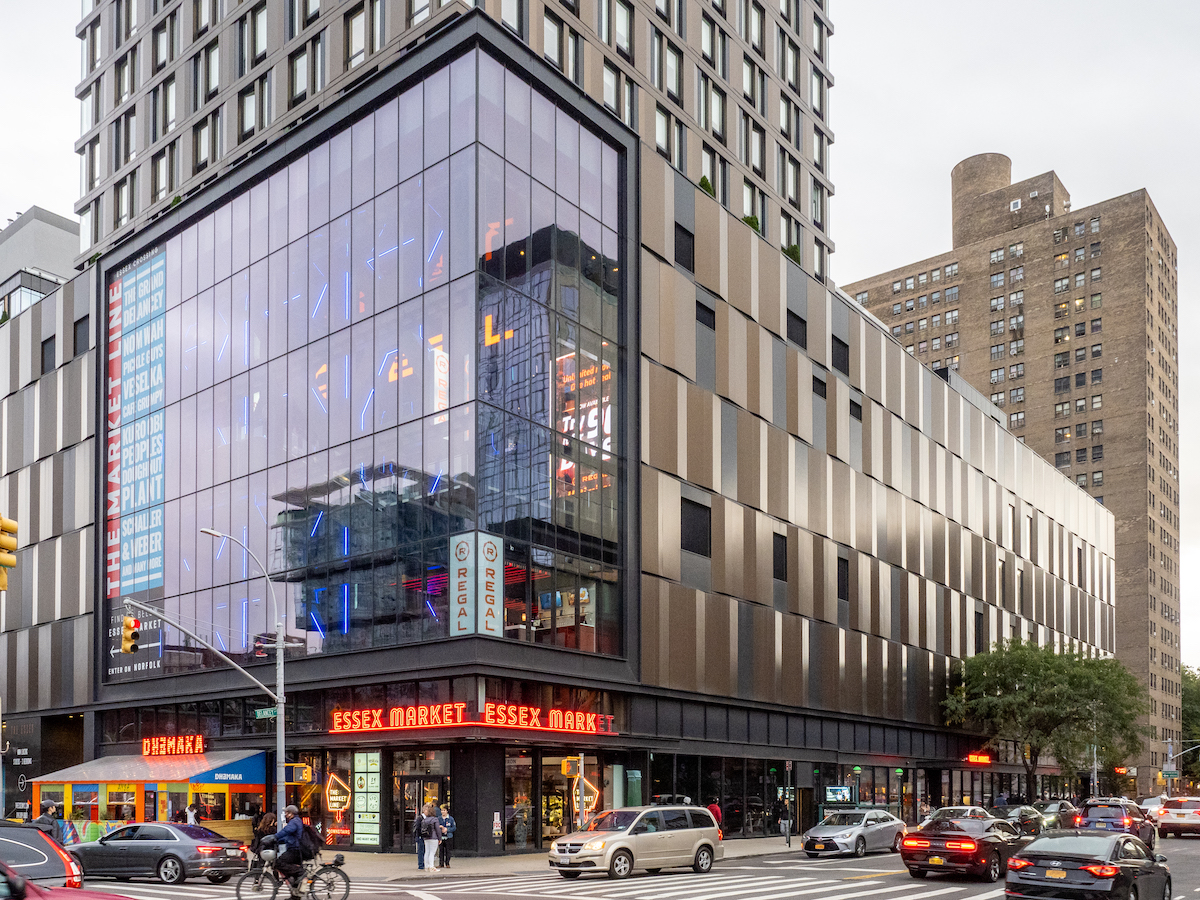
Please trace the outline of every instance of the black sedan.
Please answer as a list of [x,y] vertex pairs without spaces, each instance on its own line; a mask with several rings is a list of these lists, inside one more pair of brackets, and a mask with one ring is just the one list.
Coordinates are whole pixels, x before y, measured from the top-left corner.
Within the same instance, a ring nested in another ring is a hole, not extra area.
[[1074,818],[1077,811],[1075,806],[1066,800],[1048,800],[1035,802],[1032,806],[1040,812],[1043,818],[1043,826],[1045,830],[1061,828],[1074,828]]
[[79,888],[83,887],[82,870],[75,859],[70,856],[56,840],[35,826],[19,824],[0,819],[0,859],[4,860],[15,875],[39,886]]
[[931,872],[964,873],[982,877],[984,881],[993,882],[1001,877],[1008,859],[1022,848],[1028,840],[1020,835],[1014,827],[1005,821],[989,817],[935,820],[918,831],[905,836],[901,842],[901,856],[912,878],[924,878]]
[[234,874],[247,870],[246,848],[237,841],[229,839],[200,826],[162,823],[144,823],[124,826],[96,841],[71,846],[70,852],[78,860],[87,876],[103,875],[126,879],[137,876],[155,877],[168,884],[180,884],[188,877],[205,876],[213,883],[224,883]]
[[989,811],[994,817],[1007,821],[1023,834],[1037,836],[1043,829],[1043,815],[1032,806],[1018,805],[993,806]]
[[1008,860],[1005,898],[1062,898],[1066,900],[1092,900],[1096,898],[1138,898],[1142,900],[1170,900],[1172,888],[1170,873],[1165,856],[1153,854],[1140,839],[1126,834],[1085,830],[1047,834],[1032,841],[1021,851]]

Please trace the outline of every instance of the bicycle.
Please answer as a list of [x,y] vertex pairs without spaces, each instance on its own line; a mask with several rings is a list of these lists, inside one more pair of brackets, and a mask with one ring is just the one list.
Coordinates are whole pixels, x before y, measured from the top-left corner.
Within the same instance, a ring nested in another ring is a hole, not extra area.
[[[350,888],[350,880],[343,870],[344,856],[340,853],[335,855],[332,863],[324,863],[319,852],[313,859],[302,861],[303,869],[300,882],[300,894],[308,900],[347,900]],[[276,866],[274,849],[266,849],[255,854],[248,871],[239,876],[234,889],[237,900],[276,900],[281,889],[287,885],[287,878],[280,873]],[[281,895],[286,899],[288,892]]]

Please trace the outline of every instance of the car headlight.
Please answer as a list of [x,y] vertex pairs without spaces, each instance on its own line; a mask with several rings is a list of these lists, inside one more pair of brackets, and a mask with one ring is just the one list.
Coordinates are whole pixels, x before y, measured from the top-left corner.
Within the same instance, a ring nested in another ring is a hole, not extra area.
[[602,839],[597,839],[585,843],[583,849],[591,851],[602,850],[606,844],[606,840]]
[[852,832],[846,831],[847,832],[840,833],[834,836],[834,840],[843,840],[848,839],[852,836]]

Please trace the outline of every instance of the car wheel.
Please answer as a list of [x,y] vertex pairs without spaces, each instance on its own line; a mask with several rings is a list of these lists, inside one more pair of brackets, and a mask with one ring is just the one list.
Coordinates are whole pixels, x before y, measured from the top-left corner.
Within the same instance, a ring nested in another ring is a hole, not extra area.
[[1165,883],[1164,891],[1162,896],[1162,900],[1172,900],[1173,895],[1172,892],[1172,883],[1170,878],[1168,877]]
[[901,844],[903,837],[903,832],[897,832],[894,838],[891,848],[892,852],[900,852],[901,848]]
[[926,870],[918,869],[909,869],[909,873],[911,877],[915,878],[920,879],[926,878],[928,873]]
[[854,856],[860,858],[865,856],[866,852],[866,846],[865,837],[859,836],[856,840],[854,847]]
[[579,877],[582,873],[578,871],[561,871],[561,869],[559,873],[563,878],[570,879],[574,879]]
[[187,877],[182,862],[174,856],[166,856],[160,860],[156,869],[157,877],[164,883],[173,885],[183,883]]
[[985,882],[993,883],[999,879],[1002,873],[1001,861],[998,854],[992,853],[989,857],[982,877]]
[[1131,884],[1129,891],[1127,895],[1127,900],[1138,900],[1139,894],[1136,886]]
[[710,872],[712,868],[714,859],[712,849],[706,845],[700,847],[697,851],[693,864],[693,870],[697,873],[704,874]]
[[615,853],[610,863],[609,870],[609,878],[622,879],[629,877],[633,869],[633,857],[626,851],[622,850]]
[[222,884],[228,882],[231,877],[231,873],[217,872],[212,873],[208,873],[206,877],[212,884]]

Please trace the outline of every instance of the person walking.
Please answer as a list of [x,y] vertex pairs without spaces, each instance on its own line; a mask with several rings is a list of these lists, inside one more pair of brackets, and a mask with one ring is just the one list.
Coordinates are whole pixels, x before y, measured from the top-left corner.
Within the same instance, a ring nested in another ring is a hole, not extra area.
[[274,835],[276,831],[277,818],[273,812],[268,812],[261,816],[257,825],[254,829],[252,839],[250,846],[251,851],[257,854],[262,850],[262,839],[268,835]]
[[55,802],[47,800],[41,803],[41,814],[31,823],[48,835],[57,839],[58,835],[55,817],[57,806]]
[[718,826],[722,825],[722,812],[720,807],[718,798],[713,797],[707,807],[708,811],[712,814]]
[[422,828],[425,811],[425,807],[417,809],[414,817],[413,826],[413,832],[417,857],[418,870],[424,870],[425,866],[425,849],[424,840],[422,834]]
[[199,812],[195,802],[188,805],[186,812],[186,824],[193,825],[198,824],[199,816]]
[[437,857],[441,826],[435,812],[434,804],[429,803],[422,809],[421,834],[424,844],[424,868],[428,870],[436,870],[440,868],[437,864]]
[[442,835],[439,845],[439,860],[441,868],[449,868],[450,864],[451,841],[456,831],[456,822],[451,813],[448,805],[442,805],[439,823],[442,830]]

